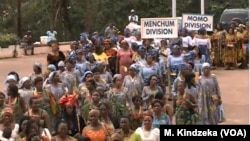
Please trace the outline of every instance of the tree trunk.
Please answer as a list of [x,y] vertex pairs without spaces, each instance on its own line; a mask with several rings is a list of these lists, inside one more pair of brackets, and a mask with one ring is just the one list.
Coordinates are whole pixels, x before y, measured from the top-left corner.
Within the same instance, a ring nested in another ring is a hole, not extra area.
[[56,9],[56,0],[52,0],[51,3],[52,1],[51,6],[50,12],[51,10],[50,16],[51,14],[50,28],[54,28],[53,29],[55,28],[55,23]]
[[21,0],[17,0],[17,35],[20,39],[22,35],[21,30],[21,21],[22,23],[21,18]]

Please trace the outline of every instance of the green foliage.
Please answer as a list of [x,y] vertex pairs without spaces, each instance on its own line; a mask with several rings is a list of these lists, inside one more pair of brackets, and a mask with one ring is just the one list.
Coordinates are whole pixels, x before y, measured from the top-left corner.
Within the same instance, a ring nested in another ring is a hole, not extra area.
[[[59,40],[70,40],[78,38],[80,33],[85,31],[92,32],[96,31],[103,32],[108,25],[112,22],[122,31],[128,23],[128,16],[131,9],[135,9],[140,18],[157,17],[171,17],[172,10],[171,9],[172,5],[171,0],[22,0],[21,10],[22,14],[22,29],[23,33],[28,30],[28,26],[32,31],[36,40],[40,40],[40,36],[44,35],[49,28],[54,18],[55,20],[55,30],[57,30]],[[16,10],[17,0],[1,0],[0,11],[7,10],[9,14],[5,17],[0,13],[0,25],[1,33],[14,33],[17,31],[16,26],[16,21],[17,17]],[[238,0],[236,3],[235,0],[205,0],[206,7],[205,12],[207,14],[213,14],[215,23],[219,20],[220,15],[225,8],[243,8],[248,7],[248,0]],[[177,15],[178,17],[182,16],[182,13],[200,13],[200,5],[199,0],[177,0]],[[55,2],[54,12],[52,12],[52,1]],[[63,8],[63,3],[67,5]],[[68,14],[68,19],[64,17]],[[54,14],[57,17],[52,18]]]
[[16,35],[14,34],[8,33],[10,34],[1,34],[0,32],[0,47],[3,48],[8,48],[9,45],[12,45],[16,43]]

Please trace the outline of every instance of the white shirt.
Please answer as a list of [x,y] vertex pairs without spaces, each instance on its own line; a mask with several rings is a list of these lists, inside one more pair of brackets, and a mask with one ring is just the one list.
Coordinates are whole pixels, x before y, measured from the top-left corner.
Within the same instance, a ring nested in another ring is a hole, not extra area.
[[151,131],[146,131],[142,129],[144,128],[140,127],[138,128],[137,128],[135,132],[139,134],[141,137],[142,141],[160,141],[160,130],[157,128],[152,129]]
[[128,20],[129,22],[133,22],[137,24],[139,21],[139,19],[137,15],[130,15],[129,17],[128,15]]
[[206,45],[208,49],[211,49],[211,42],[209,38],[202,39],[200,38],[194,38],[194,42],[197,47],[200,45]]
[[187,47],[192,46],[192,38],[189,36],[185,36],[187,37],[181,37],[182,39],[182,47],[187,48]]

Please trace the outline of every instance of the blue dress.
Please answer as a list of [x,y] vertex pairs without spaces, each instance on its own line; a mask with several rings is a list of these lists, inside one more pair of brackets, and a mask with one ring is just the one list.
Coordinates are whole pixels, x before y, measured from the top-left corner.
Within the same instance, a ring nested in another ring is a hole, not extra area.
[[182,55],[181,55],[177,57],[176,57],[172,55],[170,55],[168,59],[168,65],[167,65],[170,71],[170,79],[171,85],[172,85],[174,81],[177,77],[180,72],[180,69],[182,68],[180,68],[183,63],[184,65],[184,59]]

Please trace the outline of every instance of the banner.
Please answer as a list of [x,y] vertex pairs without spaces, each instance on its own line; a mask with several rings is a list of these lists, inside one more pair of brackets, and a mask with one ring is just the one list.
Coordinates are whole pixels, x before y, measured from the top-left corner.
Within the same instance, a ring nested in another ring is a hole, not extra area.
[[250,139],[250,125],[161,125],[160,128],[160,139],[161,141],[165,140],[176,139],[186,137],[184,138],[190,140],[195,141],[207,140],[214,141],[227,141],[231,140],[240,141],[249,141]]
[[189,30],[197,30],[201,28],[205,28],[208,31],[213,31],[213,15],[206,15],[190,14],[183,14],[182,17],[182,27],[184,27],[188,29]]
[[144,38],[177,38],[178,36],[178,23],[176,18],[141,18],[141,37]]

